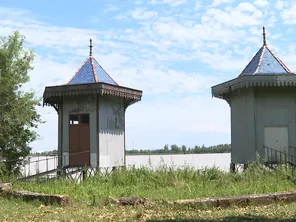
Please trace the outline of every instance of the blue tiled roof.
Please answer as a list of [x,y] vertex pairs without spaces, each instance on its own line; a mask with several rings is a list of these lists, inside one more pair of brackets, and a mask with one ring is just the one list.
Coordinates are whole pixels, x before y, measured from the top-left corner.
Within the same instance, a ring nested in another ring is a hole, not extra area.
[[247,75],[253,75],[260,74],[258,75],[271,74],[284,74],[282,75],[288,74],[292,74],[290,70],[288,68],[271,50],[265,45],[263,45],[255,55],[253,58],[245,68],[240,75],[240,76]]
[[114,85],[118,85],[110,76],[99,64],[92,56],[91,56],[86,59],[82,65],[73,76],[69,81],[67,84],[71,85],[72,84],[78,84],[97,83],[106,83]]

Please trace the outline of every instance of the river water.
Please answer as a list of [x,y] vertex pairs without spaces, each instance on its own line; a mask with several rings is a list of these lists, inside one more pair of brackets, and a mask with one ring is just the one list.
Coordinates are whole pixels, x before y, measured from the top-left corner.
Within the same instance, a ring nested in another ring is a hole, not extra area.
[[135,167],[146,166],[154,168],[163,165],[177,167],[181,167],[188,166],[199,169],[207,167],[212,167],[214,166],[219,168],[222,170],[229,170],[230,162],[230,153],[218,153],[220,154],[214,153],[216,154],[194,154],[172,155],[148,155],[126,156],[126,162],[127,166],[135,165]]
[[[171,155],[142,155],[126,156],[126,163],[127,167],[135,166],[137,168],[143,166],[156,169],[155,168],[165,165],[169,167],[180,168],[187,166],[199,169],[203,168],[216,167],[224,171],[229,171],[230,160],[231,156],[230,153],[216,153],[214,154],[193,154]],[[57,165],[57,156],[40,156],[38,157],[29,157],[30,160],[29,163],[24,166],[23,170],[23,174],[27,176],[36,174],[36,172],[43,172],[55,169]]]

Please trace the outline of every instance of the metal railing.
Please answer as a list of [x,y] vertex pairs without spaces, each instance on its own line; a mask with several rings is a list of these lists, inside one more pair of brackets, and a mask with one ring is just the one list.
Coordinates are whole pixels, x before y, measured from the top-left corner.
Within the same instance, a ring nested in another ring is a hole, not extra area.
[[[78,152],[70,154],[56,155],[45,155],[29,156],[23,159],[16,159],[6,160],[4,159],[0,160],[0,163],[19,162],[21,165],[21,170],[22,176],[19,178],[31,177],[40,175],[53,174],[52,176],[55,176],[57,171],[63,168],[69,167],[70,156],[74,156],[79,155],[86,153],[90,153],[90,149],[86,151]],[[63,166],[58,166],[58,162],[59,158],[63,164]],[[85,165],[83,166],[91,164],[89,162],[84,164]]]
[[285,164],[287,163],[296,166],[296,156],[294,155],[292,155],[286,152],[282,152],[272,148],[266,146],[262,146],[264,147],[266,151],[266,155],[265,157],[266,163],[271,164]]
[[[296,162],[296,154],[295,152],[296,150],[294,151],[294,155],[289,154],[291,153],[283,152],[279,151],[266,146],[262,146],[266,149],[265,163],[269,168],[274,169],[278,166],[280,165],[284,165],[286,169],[285,172],[285,176],[295,184],[296,184],[295,176]],[[296,147],[290,146],[289,147],[289,148],[293,148],[296,149],[296,148]],[[290,167],[287,166],[289,165]]]
[[[53,170],[57,169],[58,165],[58,155],[40,155],[36,156],[29,156],[26,161],[26,162],[23,167],[23,176],[25,177],[30,176],[36,174],[48,172]],[[32,167],[33,165],[33,169]],[[35,170],[34,168],[35,166]]]

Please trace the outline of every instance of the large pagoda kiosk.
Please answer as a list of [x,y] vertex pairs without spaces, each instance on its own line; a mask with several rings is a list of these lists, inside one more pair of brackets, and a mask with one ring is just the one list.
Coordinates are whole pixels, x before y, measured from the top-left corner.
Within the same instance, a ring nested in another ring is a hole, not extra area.
[[231,80],[212,87],[212,96],[228,101],[231,111],[231,170],[234,170],[236,164],[247,164],[255,159],[257,153],[264,159],[268,159],[271,153],[277,153],[278,156],[282,154],[288,154],[295,157],[296,137],[296,75],[290,71],[286,65],[275,55],[267,45],[266,40],[265,28],[263,26],[263,45],[245,68],[237,78]]
[[92,42],[90,39],[90,55],[86,59],[82,65],[67,83],[67,84],[55,86],[46,86],[43,96],[44,105],[49,105],[54,107],[58,114],[58,151],[59,157],[58,166],[61,168],[69,168],[85,166],[96,168],[104,168],[125,166],[125,112],[127,107],[140,100],[142,96],[142,91],[121,86],[104,70],[92,55]]

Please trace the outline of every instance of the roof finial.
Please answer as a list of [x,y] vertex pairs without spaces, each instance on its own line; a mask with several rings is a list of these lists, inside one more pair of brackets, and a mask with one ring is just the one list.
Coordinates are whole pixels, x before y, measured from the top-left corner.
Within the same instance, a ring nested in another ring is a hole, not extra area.
[[92,47],[93,47],[92,43],[92,39],[90,39],[90,46],[89,44],[90,51],[89,56],[92,56]]
[[265,28],[263,25],[263,45],[266,46],[266,35]]

